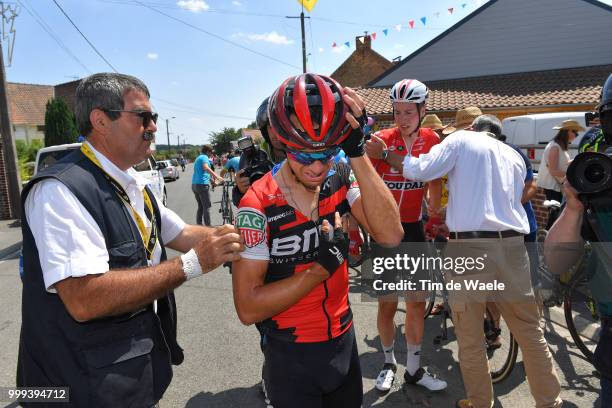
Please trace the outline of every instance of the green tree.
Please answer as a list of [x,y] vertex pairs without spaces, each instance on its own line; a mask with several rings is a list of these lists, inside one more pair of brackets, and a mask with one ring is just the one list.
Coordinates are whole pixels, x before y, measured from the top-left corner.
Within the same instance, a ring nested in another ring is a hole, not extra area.
[[211,144],[216,155],[220,155],[228,152],[232,150],[231,142],[239,139],[241,135],[240,131],[234,128],[229,128],[225,127],[219,132],[210,132],[210,136]]
[[45,146],[50,146],[76,142],[78,135],[75,118],[68,106],[62,99],[52,99],[47,102],[45,117],[45,136],[44,140]]
[[254,121],[247,125],[248,130],[249,129],[258,129],[256,121]]

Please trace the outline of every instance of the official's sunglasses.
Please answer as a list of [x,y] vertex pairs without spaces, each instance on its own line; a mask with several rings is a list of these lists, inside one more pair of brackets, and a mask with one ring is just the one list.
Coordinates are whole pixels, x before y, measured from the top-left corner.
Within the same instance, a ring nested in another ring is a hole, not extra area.
[[143,122],[143,127],[146,129],[150,124],[152,120],[153,123],[157,123],[158,113],[150,111],[140,110],[129,110],[107,109],[101,109],[105,112],[123,112],[132,113],[142,118]]

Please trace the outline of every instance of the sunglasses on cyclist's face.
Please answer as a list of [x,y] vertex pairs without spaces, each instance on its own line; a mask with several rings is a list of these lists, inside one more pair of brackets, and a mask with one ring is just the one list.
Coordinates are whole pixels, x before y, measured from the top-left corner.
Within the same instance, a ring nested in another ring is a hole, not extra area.
[[322,164],[327,165],[338,153],[340,149],[337,147],[329,150],[314,152],[304,152],[288,151],[287,154],[288,158],[297,162],[303,165],[310,165],[319,160]]
[[143,126],[145,129],[148,128],[151,122],[156,123],[158,118],[158,114],[150,111],[140,110],[127,110],[107,109],[103,109],[104,112],[123,112],[132,113],[142,118],[143,122]]

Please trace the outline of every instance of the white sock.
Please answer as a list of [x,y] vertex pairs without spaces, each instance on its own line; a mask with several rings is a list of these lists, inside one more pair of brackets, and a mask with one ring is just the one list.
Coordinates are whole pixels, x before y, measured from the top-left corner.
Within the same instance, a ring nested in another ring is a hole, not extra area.
[[385,364],[388,364],[386,363],[397,365],[397,362],[394,353],[394,340],[389,347],[386,346],[381,343],[385,358]]
[[421,344],[416,345],[412,345],[407,342],[407,357],[406,370],[410,375],[414,375],[420,367],[420,358]]

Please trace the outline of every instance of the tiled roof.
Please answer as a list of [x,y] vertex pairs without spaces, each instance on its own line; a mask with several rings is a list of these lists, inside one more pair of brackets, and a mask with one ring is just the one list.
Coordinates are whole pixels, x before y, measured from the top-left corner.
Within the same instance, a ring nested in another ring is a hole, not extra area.
[[23,124],[32,125],[44,125],[45,121],[45,117],[46,105],[49,99],[53,98],[54,94],[54,86],[14,83],[7,83],[8,87],[7,91],[10,109],[11,121],[13,125],[19,125]]
[[[499,75],[437,81],[432,81],[425,84],[430,88],[428,111],[454,111],[469,106],[477,106],[482,109],[495,108],[534,107],[564,105],[596,104],[599,99],[602,85],[612,72],[612,65],[599,66]],[[375,115],[392,114],[392,108],[388,88],[362,88],[356,91],[365,99],[368,113]]]

